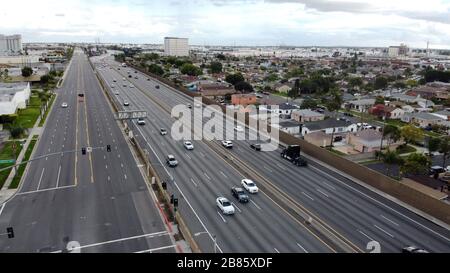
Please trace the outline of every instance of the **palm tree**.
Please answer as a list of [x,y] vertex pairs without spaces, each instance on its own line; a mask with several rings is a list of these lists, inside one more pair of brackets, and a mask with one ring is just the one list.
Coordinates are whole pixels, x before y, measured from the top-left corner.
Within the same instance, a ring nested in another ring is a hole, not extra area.
[[[342,103],[342,97],[339,91],[340,90],[334,89],[330,91],[331,97],[330,101],[327,102],[327,109],[331,112],[333,112],[333,118],[335,121],[337,112],[341,107]],[[330,150],[331,150],[333,146],[334,137],[335,129],[337,129],[333,126],[332,134],[331,139],[330,146]]]

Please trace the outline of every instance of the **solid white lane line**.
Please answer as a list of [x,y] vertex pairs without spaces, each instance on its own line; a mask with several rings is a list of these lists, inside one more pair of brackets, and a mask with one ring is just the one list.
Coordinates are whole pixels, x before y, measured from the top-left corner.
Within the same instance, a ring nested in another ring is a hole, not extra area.
[[46,168],[43,168],[41,174],[38,184],[37,190],[39,190],[43,176],[45,169]]
[[190,180],[195,186],[196,187],[198,187],[198,185],[193,179],[192,177]]
[[171,248],[175,248],[177,246],[175,245],[171,245],[167,246],[161,247],[151,249],[143,250],[144,251],[133,252],[136,253],[153,253],[151,252],[162,250]]
[[223,221],[225,224],[227,222],[220,212],[218,210],[217,213]]
[[393,238],[394,238],[394,236],[388,232],[376,225],[373,226],[375,227],[389,236]]
[[61,165],[59,165],[58,173],[57,178],[56,188],[58,188],[59,184],[60,176],[61,169]]
[[304,194],[305,196],[313,201],[315,200],[310,196],[304,192],[302,192],[303,196]]
[[306,253],[308,253],[308,251],[302,246],[298,243],[296,243],[298,247],[304,251]]
[[388,218],[383,215],[380,215],[380,216],[389,222],[395,225],[395,226],[399,226],[399,224]]
[[262,210],[253,200],[250,200],[250,201],[257,209]]
[[15,194],[18,195],[24,195],[36,193],[44,192],[48,191],[57,190],[63,189],[76,187],[76,185],[68,185],[70,186],[65,186],[56,188],[55,186],[55,188],[51,188],[39,190],[30,191],[26,192],[22,192]]
[[325,193],[319,189],[316,189],[317,191],[328,198],[330,197]]
[[360,233],[371,241],[373,241],[375,240],[360,230],[357,231]]

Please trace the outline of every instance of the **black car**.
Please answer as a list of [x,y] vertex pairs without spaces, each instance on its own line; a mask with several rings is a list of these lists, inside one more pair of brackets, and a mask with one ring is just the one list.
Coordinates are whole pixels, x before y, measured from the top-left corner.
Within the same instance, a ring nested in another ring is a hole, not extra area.
[[132,76],[130,75],[127,77],[132,78]]
[[429,252],[423,249],[419,248],[415,246],[409,246],[407,247],[406,247],[402,249],[402,253],[429,253]]
[[156,85],[155,88],[158,89],[161,87],[158,85]]
[[250,147],[255,150],[257,151],[261,151],[261,144],[251,144]]
[[238,201],[242,203],[246,203],[249,202],[249,198],[248,196],[242,188],[236,187],[232,187],[231,190],[232,194]]

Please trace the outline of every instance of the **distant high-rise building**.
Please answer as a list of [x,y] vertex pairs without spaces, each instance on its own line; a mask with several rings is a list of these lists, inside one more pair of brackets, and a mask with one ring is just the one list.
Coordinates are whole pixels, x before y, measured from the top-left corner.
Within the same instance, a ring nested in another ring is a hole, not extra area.
[[0,55],[15,55],[21,53],[23,49],[22,44],[22,39],[21,35],[13,35],[9,36],[1,35],[0,33]]
[[408,47],[404,44],[399,45],[401,46],[390,46],[388,50],[388,53],[389,57],[394,57],[405,56],[407,55],[409,51]]
[[164,51],[165,55],[170,56],[189,56],[189,50],[188,39],[186,38],[166,37],[164,39]]

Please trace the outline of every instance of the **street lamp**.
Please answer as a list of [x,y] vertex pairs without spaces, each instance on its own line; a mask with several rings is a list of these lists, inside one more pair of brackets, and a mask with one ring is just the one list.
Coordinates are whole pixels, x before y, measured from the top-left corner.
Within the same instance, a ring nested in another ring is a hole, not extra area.
[[[216,235],[213,234],[212,237],[214,245],[213,244],[214,252],[215,253],[217,253],[217,240]],[[194,234],[195,237],[197,237],[203,234],[208,234],[209,236],[209,232],[203,231],[205,232],[199,232]]]

